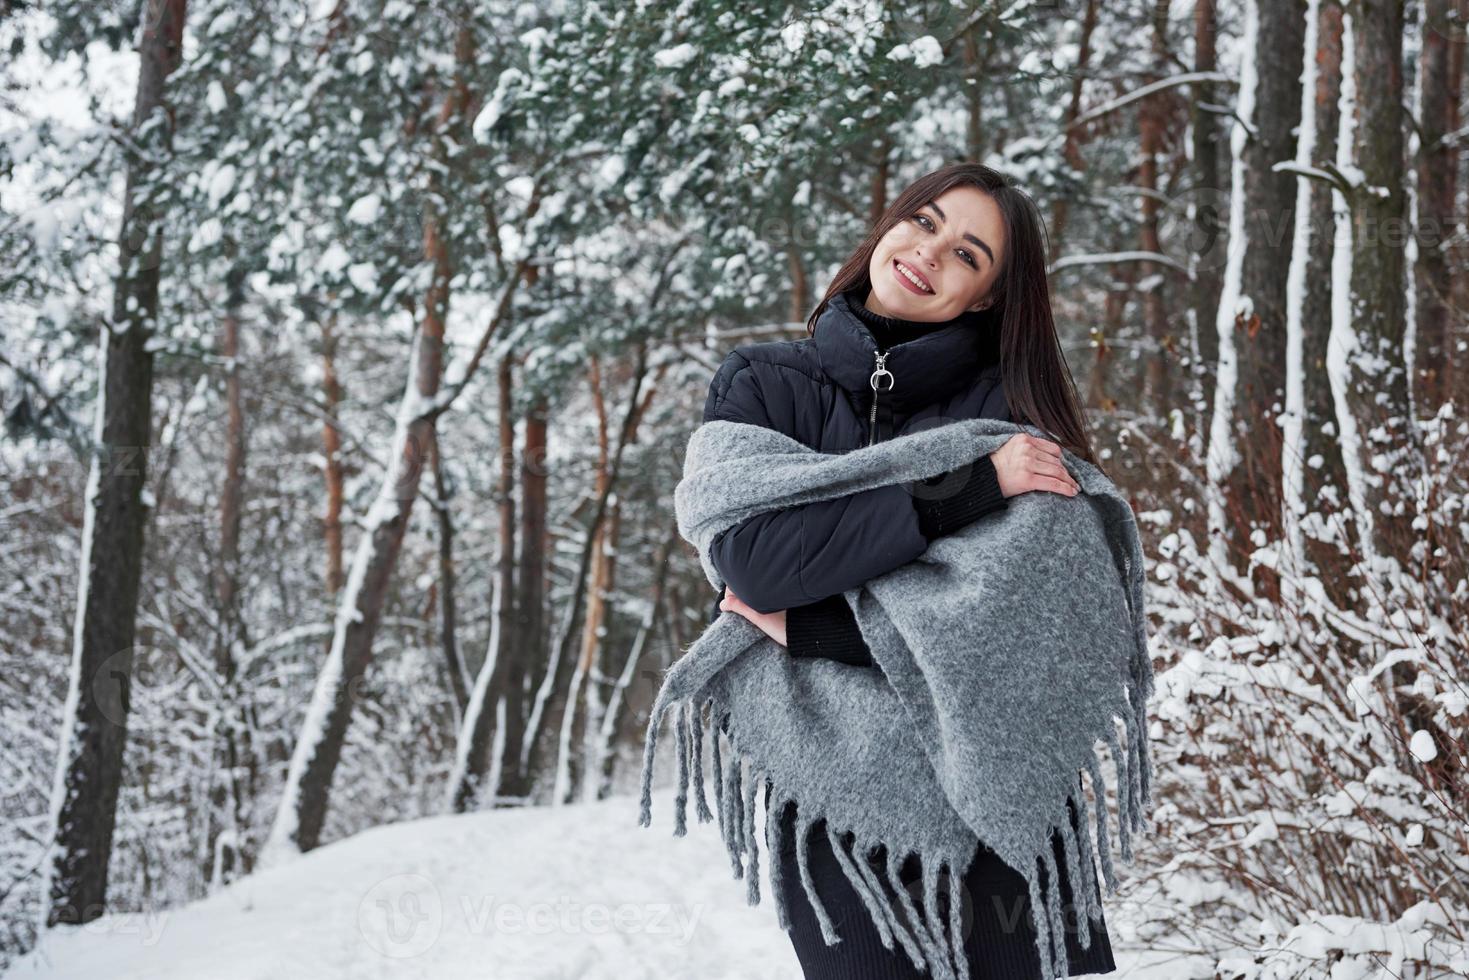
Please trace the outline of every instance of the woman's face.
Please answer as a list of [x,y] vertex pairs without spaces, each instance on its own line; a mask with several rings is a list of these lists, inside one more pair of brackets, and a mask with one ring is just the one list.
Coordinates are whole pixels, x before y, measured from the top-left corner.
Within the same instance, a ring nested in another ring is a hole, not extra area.
[[981,309],[989,304],[988,296],[1004,257],[1005,233],[1001,212],[991,196],[969,184],[951,188],[898,223],[879,240],[868,267],[872,288],[865,305],[876,313],[915,321],[936,322],[953,318],[965,311]]

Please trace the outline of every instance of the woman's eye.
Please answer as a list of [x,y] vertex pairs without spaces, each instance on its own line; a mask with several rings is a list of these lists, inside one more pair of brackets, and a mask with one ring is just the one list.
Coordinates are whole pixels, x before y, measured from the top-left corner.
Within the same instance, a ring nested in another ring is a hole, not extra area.
[[[933,227],[932,221],[927,216],[920,213],[913,216],[913,220],[926,229],[932,231]],[[964,261],[972,267],[977,269],[977,265],[971,254],[961,249],[957,254],[961,255]]]

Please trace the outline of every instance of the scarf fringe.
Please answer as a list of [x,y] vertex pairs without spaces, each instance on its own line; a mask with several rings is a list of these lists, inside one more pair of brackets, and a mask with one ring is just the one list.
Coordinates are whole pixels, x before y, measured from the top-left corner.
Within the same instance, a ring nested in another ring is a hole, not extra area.
[[702,735],[704,726],[702,706],[696,706],[690,701],[687,709],[692,719],[692,748],[696,797],[696,813],[699,823],[708,823],[713,817],[706,800],[703,771]]
[[892,950],[894,941],[894,924],[884,907],[881,889],[869,875],[863,875],[857,858],[848,851],[842,835],[833,830],[828,823],[825,829],[831,849],[847,878],[867,909],[878,931],[880,940],[886,949]]
[[[689,781],[692,776],[697,820],[704,824],[717,818],[735,879],[745,879],[747,905],[760,904],[759,863],[755,815],[757,786],[768,780],[765,796],[765,838],[776,919],[783,930],[792,928],[781,871],[782,807],[795,798],[774,787],[773,775],[758,768],[758,760],[740,750],[737,734],[727,729],[731,715],[713,700],[697,696],[655,704],[650,718],[644,752],[639,825],[650,827],[652,771],[659,731],[667,711],[674,710],[678,783],[675,799],[674,836],[686,836]],[[918,970],[930,970],[936,980],[969,980],[969,969],[962,933],[962,877],[973,856],[945,856],[934,862],[911,850],[895,855],[899,845],[888,840],[858,841],[854,832],[834,830],[828,818],[825,831],[840,868],[867,910],[885,948],[892,949],[895,939]],[[1090,948],[1093,925],[1100,926],[1102,915],[1097,858],[1106,894],[1115,894],[1118,886],[1109,846],[1105,783],[1095,744],[1085,760],[1096,804],[1089,807],[1079,769],[1075,788],[1052,819],[1025,876],[1028,887],[1037,954],[1046,977],[1069,976],[1066,932],[1052,836],[1061,842],[1080,946]],[[1120,854],[1124,863],[1134,863],[1130,832],[1144,829],[1144,812],[1151,807],[1146,739],[1140,736],[1143,695],[1121,712],[1126,744],[1124,749],[1114,721],[1103,736],[1115,769]],[[808,837],[812,824],[826,816],[797,806],[796,851],[800,881],[828,946],[842,939],[817,893],[811,873]],[[898,872],[909,855],[917,855],[921,867],[923,908],[937,912],[940,879],[947,875],[948,922],[920,912]],[[706,800],[702,754],[703,730],[708,726],[716,807],[712,813]],[[880,845],[885,853],[882,876],[869,864],[869,855]],[[1095,812],[1095,852],[1087,817]],[[1146,686],[1128,684],[1129,697]]]
[[1090,920],[1094,914],[1100,914],[1099,906],[1094,910],[1093,885],[1083,871],[1085,858],[1081,851],[1080,839],[1086,839],[1086,825],[1085,804],[1082,793],[1078,791],[1073,797],[1077,810],[1077,823],[1082,832],[1078,835],[1069,818],[1060,826],[1068,880],[1071,885],[1074,908],[1080,894],[1080,914],[1076,914],[1079,942],[1083,950],[1089,949],[1091,940]]

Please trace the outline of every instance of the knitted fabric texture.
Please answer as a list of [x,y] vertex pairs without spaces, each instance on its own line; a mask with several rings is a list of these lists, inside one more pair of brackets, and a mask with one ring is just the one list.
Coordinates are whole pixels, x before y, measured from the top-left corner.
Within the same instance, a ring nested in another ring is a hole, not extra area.
[[[1026,879],[1044,977],[1069,975],[1052,833],[1061,834],[1080,942],[1089,949],[1091,922],[1101,922],[1095,876],[1098,857],[1108,895],[1118,889],[1107,827],[1106,787],[1097,751],[1104,744],[1115,771],[1120,859],[1133,863],[1130,834],[1143,831],[1152,802],[1146,704],[1153,690],[1143,595],[1144,564],[1133,509],[1101,470],[1063,449],[1063,463],[1082,489],[1075,497],[1036,491],[1009,497],[1009,507],[933,542],[923,556],[844,593],[878,669],[858,669],[827,660],[794,658],[740,614],[725,612],[668,668],[650,714],[644,750],[639,824],[650,826],[653,765],[659,731],[672,711],[678,776],[673,835],[684,836],[691,775],[700,823],[715,819],[704,794],[702,741],[710,740],[717,815],[735,878],[745,878],[748,904],[759,904],[755,787],[767,779],[765,831],[778,923],[790,929],[779,880],[780,806],[796,802],[799,876],[829,946],[841,940],[808,875],[807,831],[823,817],[833,849],[888,948],[896,941],[918,968],[937,978],[967,978],[960,913],[962,878],[981,841]],[[697,427],[689,442],[674,502],[679,533],[696,548],[713,588],[724,586],[707,553],[715,534],[757,513],[901,482],[914,494],[944,491],[918,482],[993,452],[1019,432],[1051,438],[1037,427],[992,419],[968,418],[840,454],[823,454],[771,428],[719,419]],[[922,863],[922,915],[897,873],[911,853]],[[865,858],[883,845],[889,894]],[[940,881],[947,884],[948,923],[937,912]],[[1081,772],[1090,777],[1094,806],[1082,794]],[[1068,798],[1080,815],[1078,835],[1067,816]],[[1095,813],[1095,845],[1086,817]]]

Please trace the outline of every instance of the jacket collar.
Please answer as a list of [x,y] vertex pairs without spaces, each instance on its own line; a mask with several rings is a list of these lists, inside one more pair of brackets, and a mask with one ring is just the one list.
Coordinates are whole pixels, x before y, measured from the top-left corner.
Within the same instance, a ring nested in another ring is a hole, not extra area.
[[[998,359],[998,334],[993,319],[985,314],[965,313],[941,325],[882,318],[891,328],[889,332],[901,338],[906,324],[909,332],[926,331],[886,348],[885,369],[891,373],[891,392],[884,390],[883,399],[904,415],[957,393],[985,367]],[[813,338],[823,372],[843,388],[865,400],[872,395],[870,377],[876,366],[875,351],[882,346],[855,309],[862,301],[850,290],[834,295],[814,326]],[[876,317],[864,308],[864,315]]]

